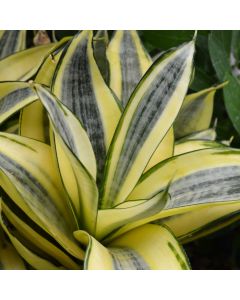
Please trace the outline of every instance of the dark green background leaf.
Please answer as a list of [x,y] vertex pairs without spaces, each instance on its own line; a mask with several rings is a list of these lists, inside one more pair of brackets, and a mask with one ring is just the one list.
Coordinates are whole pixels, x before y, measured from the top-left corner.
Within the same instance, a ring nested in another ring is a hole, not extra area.
[[[229,81],[228,85],[224,88],[224,101],[226,108],[228,114],[236,130],[240,133],[240,85],[238,79],[234,77],[234,69],[236,71],[237,66],[235,64],[238,60],[239,55],[240,51],[239,42],[239,31],[224,31],[220,30],[218,31],[212,31],[209,37],[209,50],[212,62],[217,74],[218,78],[222,81],[227,80]],[[234,51],[231,50],[234,49]]]

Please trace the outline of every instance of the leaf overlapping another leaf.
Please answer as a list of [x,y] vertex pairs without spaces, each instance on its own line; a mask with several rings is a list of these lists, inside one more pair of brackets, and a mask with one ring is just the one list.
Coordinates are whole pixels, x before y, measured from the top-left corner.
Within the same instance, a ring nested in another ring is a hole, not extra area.
[[[0,237],[0,241],[7,241],[9,256],[0,256],[0,261],[5,269],[16,263],[16,268],[25,268],[24,262],[36,269],[189,269],[189,263],[183,249],[174,235],[183,243],[229,224],[238,218],[240,194],[239,182],[240,170],[239,151],[215,141],[216,135],[215,128],[209,128],[212,112],[214,93],[221,85],[186,96],[191,81],[194,51],[194,41],[188,42],[157,58],[153,64],[136,31],[116,31],[109,43],[107,31],[82,31],[74,36],[55,43],[18,52],[0,61],[0,77],[7,82],[0,82],[0,121],[6,130],[13,130],[10,118],[21,110],[21,118],[14,118],[14,126],[19,128],[19,134],[0,133],[0,166],[1,202],[0,225],[4,232]],[[175,131],[175,138],[184,137],[175,142],[173,127]],[[10,70],[7,77],[7,65]],[[24,82],[31,78],[33,82]]]

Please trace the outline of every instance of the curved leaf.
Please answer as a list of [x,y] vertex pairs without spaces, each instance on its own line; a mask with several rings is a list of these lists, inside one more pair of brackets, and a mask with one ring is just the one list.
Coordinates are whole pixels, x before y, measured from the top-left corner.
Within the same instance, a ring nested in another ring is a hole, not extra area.
[[39,46],[21,51],[11,55],[1,60],[0,61],[0,81],[15,81],[19,80],[24,81],[30,79],[37,71],[42,62],[47,54],[55,44],[46,44],[48,45]]
[[18,82],[0,82],[0,123],[4,122],[7,119],[16,112],[23,108],[25,106],[37,100],[37,96],[36,95],[29,86],[29,84],[28,83]]
[[172,179],[169,191],[171,198],[164,210],[168,210],[175,209],[177,213],[179,208],[194,205],[233,201],[240,199],[239,177],[240,175],[240,161],[239,150],[226,148],[221,148],[206,149],[187,153],[169,159],[159,164],[144,174],[136,187],[129,196],[129,200],[148,198],[151,197],[165,188]]
[[85,232],[80,231],[74,232],[74,236],[87,247],[86,255],[84,263],[84,268],[90,270],[138,270],[148,270],[189,269],[188,261],[181,247],[173,235],[163,226],[148,224],[133,230],[123,235],[105,247],[92,237]]
[[34,140],[4,133],[0,133],[0,167],[1,171],[0,182],[2,187],[12,200],[31,218],[54,238],[70,253],[74,256],[80,259],[83,257],[83,252],[78,246],[72,236],[72,231],[77,228],[71,211],[67,202],[67,196],[61,184],[57,170],[55,170],[51,155],[51,150],[49,146]]
[[23,242],[21,242],[17,236],[17,232],[16,228],[13,227],[4,216],[2,213],[0,216],[0,223],[8,236],[11,242],[17,250],[24,260],[25,260],[32,266],[36,269],[45,270],[56,270],[59,268],[53,264],[45,259],[36,254],[31,250],[27,247],[25,246]]
[[70,269],[79,269],[80,267],[77,263],[73,261],[69,254],[52,238],[35,223],[21,210],[12,202],[9,198],[3,197],[2,202],[2,211],[10,223],[16,228],[18,232],[18,236],[27,242],[27,244],[43,255],[50,260],[64,267]]
[[[121,204],[111,209],[99,210],[98,213],[97,225],[96,238],[100,240],[113,231],[123,226],[128,223],[129,223],[145,218],[149,217],[158,213],[163,209],[166,204],[168,200],[168,196],[166,192],[161,192],[155,196],[150,199],[141,201],[132,201],[131,206],[126,207],[127,202],[124,203],[124,208]],[[137,202],[136,204],[133,202]]]
[[225,86],[226,82],[215,87],[212,87],[193,94],[187,95],[185,99],[178,115],[174,123],[174,129],[175,137],[178,138],[185,136],[194,132],[199,131],[206,130],[210,125],[212,117],[214,100],[214,96],[217,90]]
[[212,148],[226,147],[227,146],[223,144],[218,142],[203,140],[187,140],[180,143],[177,143],[174,148],[174,156],[175,156],[189,152],[192,152],[198,150]]
[[200,236],[203,236],[212,232],[227,225],[229,221],[230,221],[236,217],[240,218],[240,200],[236,203],[215,205],[210,206],[196,209],[192,211],[188,212],[162,219],[160,219],[158,223],[167,225],[178,239],[180,241],[185,243],[191,240],[191,241]]
[[26,269],[23,261],[19,255],[16,250],[9,242],[5,237],[1,227],[0,228],[0,270],[24,270]]

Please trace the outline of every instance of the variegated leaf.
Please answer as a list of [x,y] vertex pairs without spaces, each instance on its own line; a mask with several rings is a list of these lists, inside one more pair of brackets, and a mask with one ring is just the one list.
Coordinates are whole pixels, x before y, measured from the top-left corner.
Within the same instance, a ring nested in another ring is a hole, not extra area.
[[137,85],[144,74],[151,65],[152,61],[150,57],[144,48],[136,31],[125,30],[125,31],[120,30],[116,31],[107,49],[107,57],[109,62],[110,70],[110,87],[116,94],[123,104],[123,108],[127,104],[131,94]]
[[164,208],[168,200],[168,195],[167,190],[158,194],[150,199],[146,200],[133,201],[125,202],[111,209],[100,210],[98,211],[97,224],[96,238],[99,240],[103,239],[107,235],[112,232],[128,223],[132,222],[149,217],[158,213]]
[[[25,270],[26,268],[23,261],[19,255],[16,250],[6,238],[2,229],[0,225],[0,270]],[[0,201],[1,203],[1,199]]]
[[110,90],[105,83],[99,70],[94,58],[92,44],[92,32],[84,31],[75,36],[63,53],[58,64],[52,88],[53,92],[81,121],[88,134],[93,147],[97,163],[97,177],[99,182],[102,174],[106,156],[106,152],[111,142],[113,134],[121,114],[120,108]]
[[149,169],[157,164],[162,161],[174,155],[174,134],[173,127],[171,127],[153,154],[144,171],[145,172],[149,170]]
[[191,74],[194,49],[194,42],[189,42],[156,61],[144,76],[132,95],[129,104],[126,108],[120,120],[109,151],[102,190],[101,203],[101,208],[108,208],[125,201],[127,197],[138,181],[152,155],[171,126],[179,110],[187,90]]
[[74,221],[74,217],[67,201],[67,196],[61,184],[57,171],[54,167],[51,154],[51,150],[49,146],[31,139],[5,133],[0,133],[0,168],[1,172],[0,181],[1,186],[11,199],[35,222],[46,231],[61,245],[70,253],[74,256],[80,259],[83,257],[83,251],[78,246],[72,236],[72,231],[78,226]]
[[50,92],[39,84],[35,84],[35,88],[39,97],[47,111],[49,115],[55,136],[52,140],[53,146],[55,149],[57,162],[63,182],[73,203],[78,220],[82,227],[80,228],[88,229],[90,233],[94,233],[96,224],[96,219],[98,203],[98,193],[95,181],[96,177],[96,162],[91,144],[87,135],[80,122],[68,108],[63,104]]
[[[44,108],[40,101],[35,101],[37,102],[32,103],[26,107],[21,111],[19,131],[20,135],[38,140],[49,144],[49,128],[48,119]],[[51,49],[51,53],[47,55],[39,69],[34,80],[37,83],[43,84],[49,87],[51,86],[52,81],[55,70],[56,67],[64,47],[70,38],[65,38],[60,41]]]
[[239,150],[223,147],[195,151],[173,157],[159,164],[143,175],[138,184],[129,196],[129,200],[148,198],[151,197],[165,188],[171,179],[172,181],[169,191],[171,198],[164,210],[177,209],[182,207],[195,205],[238,200],[240,199],[240,190],[238,182],[240,174],[240,154]]
[[240,177],[240,151],[235,149],[231,149],[224,147],[195,151],[176,156],[162,162],[157,165],[144,174],[135,188],[129,196],[128,200],[135,201],[140,199],[152,197],[164,189],[170,182],[169,192],[170,198],[163,210],[155,215],[138,221],[127,224],[106,238],[103,242],[108,242],[126,232],[144,224],[158,220],[162,220],[164,218],[189,212],[196,211],[201,208],[209,208],[215,205],[222,205],[226,204],[239,203],[240,197],[239,179]]
[[92,237],[85,232],[79,231],[74,232],[74,236],[87,247],[84,263],[84,268],[88,270],[150,270],[189,269],[188,261],[183,250],[173,235],[168,231],[166,227],[150,224],[148,224],[130,231],[113,241],[105,247]]
[[11,242],[14,246],[23,259],[29,263],[33,268],[43,270],[55,270],[59,269],[56,265],[37,254],[31,249],[26,245],[24,245],[24,241],[23,241],[18,237],[18,233],[16,228],[9,222],[3,213],[1,213],[0,216],[0,223],[3,228],[5,232],[8,236]]
[[240,198],[239,201],[217,205],[217,204],[206,207],[195,209],[191,211],[176,215],[161,219],[156,223],[162,224],[166,224],[171,230],[178,239],[183,243],[188,242],[211,233],[224,227],[239,219],[240,219]]
[[174,123],[174,132],[177,139],[184,136],[188,135],[194,132],[208,129],[209,128],[212,117],[214,100],[214,96],[217,90],[225,86],[226,82],[215,87],[212,87],[193,94],[188,95],[184,100],[183,105]]
[[109,80],[109,68],[108,61],[106,55],[106,50],[109,43],[108,33],[107,30],[98,30],[93,39],[93,43],[94,55],[96,62],[103,77],[106,83],[108,84]]
[[0,82],[0,123],[4,122],[7,119],[16,112],[23,108],[25,106],[37,100],[37,97],[35,93],[30,88],[28,83],[20,82]]
[[14,53],[25,49],[26,47],[26,31],[24,30],[0,30],[0,59],[1,59]]
[[174,150],[174,154],[175,156],[189,152],[192,152],[198,150],[212,148],[226,147],[227,146],[223,144],[218,142],[213,141],[201,140],[185,140],[187,141],[180,142],[175,144]]
[[33,249],[34,248],[37,253],[41,253],[51,261],[58,265],[62,266],[68,269],[80,269],[80,265],[75,262],[66,250],[62,247],[46,232],[34,222],[18,207],[14,203],[6,194],[2,194],[2,211],[6,217],[9,222],[17,229],[18,235],[23,240]]
[[28,80],[35,75],[39,67],[42,63],[45,57],[51,50],[54,46],[54,44],[46,44],[48,45],[39,46],[21,51],[11,55],[1,60],[0,61],[0,81],[15,81],[19,80],[24,81]]

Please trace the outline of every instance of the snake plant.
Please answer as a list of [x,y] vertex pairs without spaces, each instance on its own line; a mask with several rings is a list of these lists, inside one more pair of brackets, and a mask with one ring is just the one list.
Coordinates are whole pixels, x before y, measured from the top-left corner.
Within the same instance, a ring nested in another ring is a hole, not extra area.
[[[212,116],[214,94],[223,84],[192,94],[186,95],[193,75],[195,39],[158,56],[154,61],[144,48],[136,31],[116,31],[110,40],[106,31],[81,31],[73,37],[23,50],[20,46],[17,51],[9,49],[11,54],[0,60],[0,181],[1,189],[0,212],[0,265],[4,269],[189,269],[190,265],[181,244],[221,228],[237,219],[240,206],[240,151],[216,141],[214,128],[209,128]],[[22,32],[7,34],[2,31],[0,43],[6,48],[24,44],[26,33]]]

